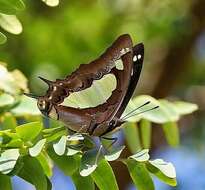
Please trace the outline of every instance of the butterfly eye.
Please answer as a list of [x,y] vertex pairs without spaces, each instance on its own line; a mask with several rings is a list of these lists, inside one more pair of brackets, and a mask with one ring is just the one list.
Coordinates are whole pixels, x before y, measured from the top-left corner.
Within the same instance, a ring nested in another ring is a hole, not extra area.
[[43,100],[39,100],[38,102],[38,106],[40,110],[44,110],[46,107],[46,102]]
[[115,125],[115,121],[113,120],[109,122],[109,126],[114,126]]

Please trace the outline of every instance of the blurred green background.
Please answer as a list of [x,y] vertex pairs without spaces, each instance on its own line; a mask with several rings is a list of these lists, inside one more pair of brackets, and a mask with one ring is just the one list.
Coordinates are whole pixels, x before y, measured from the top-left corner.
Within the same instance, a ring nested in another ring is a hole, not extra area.
[[[181,99],[199,104],[199,111],[194,115],[187,117],[181,121],[180,127],[182,138],[182,145],[178,152],[190,151],[189,157],[195,157],[190,164],[198,163],[202,159],[202,164],[205,169],[204,160],[204,140],[205,132],[204,128],[205,98],[205,13],[205,0],[111,0],[61,0],[59,6],[55,7],[49,7],[39,0],[26,0],[26,9],[17,15],[23,26],[23,32],[18,36],[7,33],[8,40],[5,44],[0,46],[0,61],[7,63],[9,70],[14,69],[20,69],[28,78],[31,91],[40,94],[44,93],[46,87],[37,77],[42,76],[51,80],[58,78],[63,78],[77,68],[80,64],[89,62],[97,57],[121,34],[128,33],[132,36],[134,43],[144,42],[145,48],[145,57],[144,66],[136,93],[137,94],[148,94],[158,98]],[[160,128],[153,129],[153,152],[160,154],[161,147],[166,147],[164,139]],[[129,179],[127,173],[121,169],[117,175],[122,190],[129,185]],[[183,179],[183,175],[189,175],[191,179],[191,172],[195,172],[197,176],[205,177],[198,169],[198,165],[191,170],[185,171],[178,177]],[[199,184],[195,189],[205,189],[205,182]],[[178,189],[188,189],[179,183]],[[176,151],[163,148],[163,153],[167,151]],[[182,183],[194,181],[189,178]],[[178,156],[178,159],[184,159],[184,156]],[[171,158],[176,158],[173,152]],[[161,189],[166,189],[169,187],[161,187]]]

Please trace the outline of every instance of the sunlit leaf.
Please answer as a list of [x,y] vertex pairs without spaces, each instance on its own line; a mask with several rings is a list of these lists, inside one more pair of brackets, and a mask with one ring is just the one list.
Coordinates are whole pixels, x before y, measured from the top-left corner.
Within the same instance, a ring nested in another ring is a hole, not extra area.
[[13,77],[8,71],[5,66],[4,66],[0,64],[0,89],[11,94],[16,94],[18,92],[18,88],[16,86],[15,81]]
[[147,149],[143,149],[145,150],[142,150],[131,156],[129,157],[139,162],[143,162],[148,161],[150,157],[149,154],[149,150]]
[[7,129],[14,129],[17,125],[16,119],[15,118],[12,114],[8,112],[9,113],[5,113],[1,120],[2,125],[2,129],[6,130]]
[[[147,162],[146,165],[147,169],[152,173],[158,178],[165,183],[172,186],[176,186],[177,184],[176,178],[172,178],[171,178],[166,175],[158,168],[153,165],[149,162]],[[165,165],[162,167],[166,167],[166,163]],[[175,175],[172,174],[172,177]],[[173,173],[174,172],[170,172],[172,173]],[[172,168],[171,170],[173,170]]]
[[82,177],[79,173],[79,171],[77,171],[71,176],[76,188],[76,190],[80,190],[84,189],[89,190],[95,190],[95,186],[93,181],[91,177],[91,176]]
[[[131,111],[149,101],[150,103],[147,105],[142,107],[135,112],[134,116],[130,117],[127,119],[126,120],[133,122],[139,121],[139,120],[143,118],[155,123],[159,123],[160,124],[171,121],[176,121],[179,119],[179,115],[175,108],[175,107],[172,103],[165,100],[159,100],[159,101],[150,96],[146,95],[142,95],[134,98],[130,101],[122,117],[129,113]],[[155,107],[158,106],[160,106],[158,108],[150,111],[145,111]],[[141,112],[145,112],[144,113],[138,114],[136,114]]]
[[10,73],[13,77],[15,81],[17,86],[22,90],[26,92],[28,91],[28,87],[27,85],[28,81],[24,74],[20,71],[16,69],[10,72]]
[[17,17],[14,15],[10,15],[0,14],[0,26],[5,30],[8,32],[13,33],[11,34],[16,34],[16,35],[21,33],[23,29],[21,24]]
[[6,36],[2,33],[0,31],[0,44],[4,44],[7,40]]
[[187,114],[189,114],[197,110],[198,108],[199,107],[195,104],[181,101],[178,101],[174,102],[174,104],[178,113],[182,115]]
[[107,161],[113,161],[119,158],[122,152],[125,147],[126,146],[120,146],[122,147],[115,148],[110,152],[109,152],[106,154],[104,156]]
[[67,140],[69,141],[73,141],[84,140],[84,137],[80,134],[76,133],[72,135],[68,135]]
[[11,95],[3,93],[4,94],[0,94],[0,107],[2,107],[10,105],[14,103],[15,101],[15,100]]
[[124,132],[127,144],[132,153],[134,153],[140,150],[141,149],[141,145],[140,140],[138,126],[135,124],[137,123],[133,123],[129,122],[130,123],[125,123],[123,127],[123,132]]
[[53,173],[52,171],[53,165],[51,161],[51,160],[47,154],[48,153],[42,152],[35,158],[37,158],[43,169],[45,174],[48,176],[46,177],[51,177]]
[[9,176],[2,174],[0,174],[0,189],[3,190],[12,190],[11,178]]
[[82,151],[79,150],[81,149],[76,149],[69,147],[67,147],[66,155],[68,156],[72,156]]
[[58,6],[59,2],[59,0],[41,0],[44,2],[49,6],[53,7]]
[[152,129],[151,122],[145,119],[142,119],[140,122],[140,129],[142,140],[142,144],[143,148],[150,148],[151,140],[151,131]]
[[62,136],[58,142],[53,144],[54,152],[55,150],[56,154],[60,156],[64,154],[66,149],[67,136]]
[[92,178],[100,190],[117,190],[119,189],[117,183],[114,173],[111,166],[110,165],[105,159],[102,159],[99,163],[97,168],[91,175]]
[[38,141],[33,147],[29,148],[29,154],[33,157],[34,157],[38,156],[41,152],[46,142],[46,139],[41,139],[43,140]]
[[[48,184],[46,175],[44,175],[44,173],[43,169],[37,159],[33,157],[32,157],[27,156],[23,158],[24,167],[23,165],[23,167],[18,174],[18,176],[22,178],[28,182],[34,185],[36,189],[37,190],[48,190]],[[49,185],[50,187],[50,184]]]
[[158,159],[154,160],[148,162],[153,165],[153,166],[157,168],[165,175],[170,178],[176,178],[176,172],[174,167],[172,163],[163,161],[162,159]]
[[15,108],[10,111],[17,116],[35,115],[40,115],[40,112],[38,108],[37,107],[36,100],[34,100],[28,97],[24,96],[22,96],[21,99],[20,104],[18,104]]
[[83,176],[87,176],[91,174],[97,167],[98,162],[100,158],[99,158],[101,155],[101,149],[97,150],[98,149],[92,149],[90,150],[89,150],[83,154],[81,161],[80,168],[80,175]]
[[134,183],[138,190],[154,190],[154,185],[152,180],[144,164],[131,159],[128,159],[126,162],[127,168],[128,166],[129,173]]
[[53,151],[55,150],[49,149],[48,153],[50,157],[59,168],[60,169],[64,172],[64,174],[68,176],[72,176],[74,172],[78,169],[79,165],[79,156],[77,155],[72,156],[68,156],[62,155],[64,156],[59,156]]
[[19,155],[19,150],[17,149],[9,149],[5,151],[1,154],[0,159],[0,171],[1,173],[6,174],[10,173],[13,169],[17,161],[17,158],[18,160],[20,153]]
[[179,130],[176,122],[167,122],[169,123],[165,123],[161,126],[163,126],[163,128],[167,141],[169,144],[170,145],[174,147],[178,146],[179,144],[180,139],[179,134]]
[[22,0],[0,0],[0,12],[1,12],[5,14],[14,14],[18,11],[20,11],[24,9],[25,7],[25,6]]
[[31,141],[37,137],[43,128],[43,126],[41,122],[33,122],[25,124],[24,124],[17,127],[16,126],[16,131],[19,136],[25,141]]

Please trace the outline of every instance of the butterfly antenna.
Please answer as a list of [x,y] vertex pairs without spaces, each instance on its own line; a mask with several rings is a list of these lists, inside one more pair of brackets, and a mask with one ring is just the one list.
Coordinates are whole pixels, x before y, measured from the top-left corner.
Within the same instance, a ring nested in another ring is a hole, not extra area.
[[151,102],[149,101],[146,102],[138,107],[131,111],[121,118],[122,119],[126,118],[126,117],[134,112],[139,109],[145,106],[146,105],[147,105]]
[[143,113],[154,110],[158,108],[159,108],[159,106],[155,106],[155,107],[142,111],[135,114],[130,115],[127,117],[123,117],[123,120],[125,120],[129,118]]

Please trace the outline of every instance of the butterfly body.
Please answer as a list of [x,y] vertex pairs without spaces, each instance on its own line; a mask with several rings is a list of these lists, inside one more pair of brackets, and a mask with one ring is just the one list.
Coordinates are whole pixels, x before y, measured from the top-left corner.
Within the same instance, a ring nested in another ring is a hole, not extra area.
[[[133,47],[131,37],[127,34],[121,36],[97,59],[87,64],[82,64],[79,68],[64,79],[57,79],[55,82],[40,78],[49,85],[46,95],[37,97],[38,101],[37,106],[43,114],[51,118],[56,119],[62,122],[72,130],[81,133],[87,133],[92,136],[102,136],[112,131],[121,125],[124,121],[120,119],[120,118],[128,103],[134,91],[141,72],[144,54],[144,49],[143,44],[139,44]],[[115,78],[116,85],[111,94],[105,101],[99,105],[96,105],[92,107],[85,107],[83,108],[64,105],[66,99],[68,99],[74,94],[80,93],[87,90],[108,75]]]

